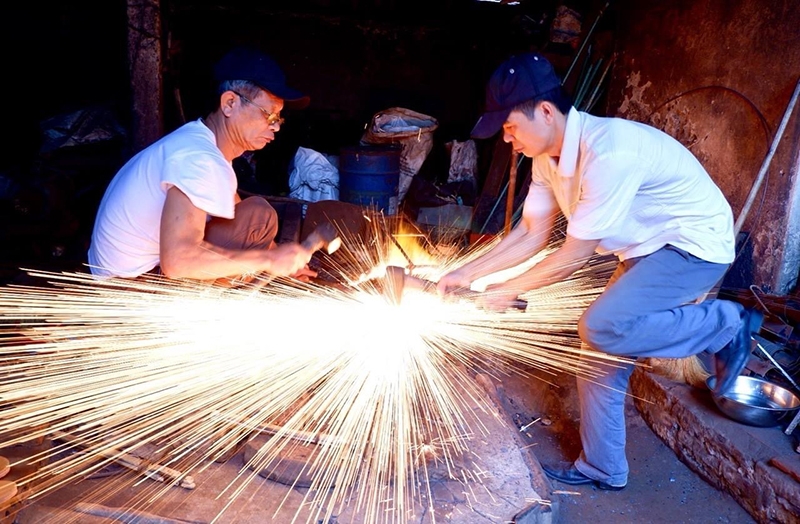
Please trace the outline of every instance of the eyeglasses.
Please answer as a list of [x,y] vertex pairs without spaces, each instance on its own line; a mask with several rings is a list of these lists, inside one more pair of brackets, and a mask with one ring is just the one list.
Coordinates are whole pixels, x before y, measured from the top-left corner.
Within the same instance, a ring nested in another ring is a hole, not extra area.
[[231,91],[235,94],[240,97],[243,101],[252,105],[261,111],[265,117],[267,121],[268,125],[272,125],[276,124],[279,126],[283,124],[285,120],[280,116],[280,112],[270,112],[265,109],[251,100],[245,96],[235,91]]

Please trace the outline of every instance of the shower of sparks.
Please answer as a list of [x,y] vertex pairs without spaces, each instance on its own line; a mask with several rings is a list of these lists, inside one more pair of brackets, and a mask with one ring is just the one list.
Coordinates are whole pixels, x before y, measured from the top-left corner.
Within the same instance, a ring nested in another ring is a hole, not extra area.
[[[426,472],[430,463],[445,464],[453,477],[477,484],[486,472],[458,472],[453,458],[469,452],[469,439],[486,431],[471,406],[476,402],[496,417],[470,373],[478,362],[492,362],[495,376],[529,367],[547,373],[567,372],[591,378],[603,374],[603,366],[621,360],[581,349],[575,326],[580,313],[603,290],[608,263],[586,267],[566,282],[524,295],[529,305],[527,312],[489,312],[467,301],[443,301],[433,294],[406,292],[401,305],[387,299],[386,281],[364,277],[382,274],[391,259],[386,227],[375,227],[367,241],[348,238],[331,265],[342,274],[344,285],[336,287],[277,279],[264,288],[227,288],[154,276],[133,280],[98,280],[86,274],[30,271],[42,285],[0,287],[0,448],[65,434],[52,449],[26,460],[42,466],[16,481],[32,501],[144,448],[163,458],[157,464],[198,480],[215,459],[223,456],[254,432],[270,426],[274,434],[220,496],[226,503],[217,521],[256,478],[256,471],[275,466],[293,446],[317,443],[306,470],[313,480],[294,521],[326,521],[351,504],[371,522],[407,522],[419,500],[432,500]],[[166,483],[149,483],[137,505],[146,509],[182,480],[162,476]],[[435,266],[439,275],[480,253],[469,251]]]

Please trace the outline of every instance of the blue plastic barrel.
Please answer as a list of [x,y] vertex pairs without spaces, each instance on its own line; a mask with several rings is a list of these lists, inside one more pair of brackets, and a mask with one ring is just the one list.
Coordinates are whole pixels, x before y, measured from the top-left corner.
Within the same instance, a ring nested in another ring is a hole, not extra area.
[[341,148],[339,162],[339,200],[372,208],[387,215],[393,215],[397,213],[398,207],[398,192],[400,169],[400,161],[401,145],[362,145]]

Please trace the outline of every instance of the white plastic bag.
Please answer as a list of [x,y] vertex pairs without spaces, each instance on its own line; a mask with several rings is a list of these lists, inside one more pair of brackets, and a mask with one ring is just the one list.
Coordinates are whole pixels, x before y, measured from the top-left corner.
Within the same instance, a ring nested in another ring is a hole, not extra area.
[[387,144],[396,143],[402,146],[400,158],[400,175],[398,191],[398,202],[402,201],[411,184],[413,178],[418,172],[433,146],[433,133],[438,127],[438,121],[433,117],[401,107],[393,107],[375,114],[361,140],[362,144]]
[[450,164],[447,183],[469,180],[476,186],[478,164],[476,143],[470,139],[466,141],[461,142],[454,140],[445,144],[450,154]]
[[311,202],[326,200],[339,200],[339,171],[330,158],[321,153],[307,148],[299,147],[291,163],[289,181],[290,197]]

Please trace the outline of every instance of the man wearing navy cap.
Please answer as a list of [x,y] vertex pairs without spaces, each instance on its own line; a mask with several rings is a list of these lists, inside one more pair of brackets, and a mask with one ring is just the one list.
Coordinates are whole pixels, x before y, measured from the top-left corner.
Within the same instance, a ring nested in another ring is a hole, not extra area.
[[[473,138],[489,138],[499,132],[515,151],[532,159],[532,176],[520,223],[487,254],[441,277],[437,288],[443,295],[453,288],[468,287],[478,278],[520,264],[547,246],[558,213],[568,220],[567,237],[557,249],[522,275],[488,288],[482,299],[485,306],[501,310],[521,293],[561,281],[582,267],[594,253],[617,255],[620,263],[605,290],[584,313],[577,326],[582,341],[595,350],[624,357],[683,358],[706,351],[715,355],[716,393],[724,394],[743,370],[751,350],[751,336],[760,329],[763,315],[726,300],[697,301],[721,279],[734,258],[733,214],[723,194],[693,155],[672,137],[650,126],[617,118],[600,118],[574,109],[550,63],[541,54],[527,53],[510,58],[494,72],[487,86],[485,112],[472,131]],[[593,484],[601,489],[620,490],[627,485],[629,469],[625,454],[624,399],[633,365],[604,369],[605,375],[592,381],[579,377],[581,455],[574,462],[543,467],[549,477],[567,484]]]
[[218,105],[206,118],[187,123],[135,155],[123,166],[110,183],[99,207],[88,255],[91,272],[101,277],[135,277],[156,269],[168,277],[213,280],[267,272],[273,276],[313,276],[306,266],[312,254],[298,243],[275,245],[278,224],[277,213],[263,197],[250,197],[242,201],[237,192],[237,180],[231,161],[246,151],[260,150],[273,140],[283,121],[280,113],[283,108],[302,108],[308,105],[309,98],[287,85],[284,74],[273,59],[254,49],[242,47],[229,52],[215,65]]

